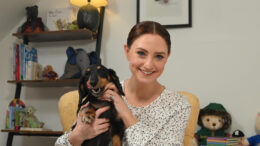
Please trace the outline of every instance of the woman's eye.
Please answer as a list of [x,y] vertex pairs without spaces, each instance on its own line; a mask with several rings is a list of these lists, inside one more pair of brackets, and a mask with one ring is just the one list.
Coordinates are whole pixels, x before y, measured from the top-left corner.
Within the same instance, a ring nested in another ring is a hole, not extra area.
[[165,57],[161,55],[156,55],[156,58],[159,59],[163,59]]
[[136,53],[140,56],[144,56],[146,54],[144,52],[140,51],[139,51]]

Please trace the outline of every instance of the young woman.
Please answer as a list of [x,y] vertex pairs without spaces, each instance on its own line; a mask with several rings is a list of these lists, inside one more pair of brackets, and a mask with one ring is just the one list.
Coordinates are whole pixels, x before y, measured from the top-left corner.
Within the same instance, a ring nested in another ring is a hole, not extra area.
[[[135,25],[129,33],[126,46],[124,44],[124,49],[126,57],[129,63],[129,67],[132,74],[130,78],[122,82],[123,89],[125,93],[125,97],[121,97],[117,92],[115,86],[111,84],[107,86],[108,90],[104,93],[101,99],[113,102],[121,118],[122,118],[126,128],[123,144],[132,146],[157,145],[183,145],[183,139],[185,131],[189,118],[191,108],[187,100],[176,91],[170,91],[158,82],[158,79],[163,72],[164,67],[171,52],[171,43],[170,36],[167,30],[157,22],[149,21],[145,21]],[[109,108],[105,107],[97,110],[96,117],[92,125],[82,124],[79,118],[77,120],[78,124],[74,130],[61,136],[56,142],[56,146],[80,145],[84,140],[93,138],[98,135],[108,130],[109,124],[107,120],[98,118],[99,115]]]

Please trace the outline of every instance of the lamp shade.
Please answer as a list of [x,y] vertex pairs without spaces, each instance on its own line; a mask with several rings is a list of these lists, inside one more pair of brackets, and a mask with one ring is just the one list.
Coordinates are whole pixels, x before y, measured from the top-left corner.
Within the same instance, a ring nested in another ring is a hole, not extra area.
[[[108,5],[108,4],[107,0],[91,0],[90,4],[98,8],[102,6],[104,6],[104,7]],[[88,4],[88,0],[70,0],[70,3],[73,5],[80,7],[84,5]]]

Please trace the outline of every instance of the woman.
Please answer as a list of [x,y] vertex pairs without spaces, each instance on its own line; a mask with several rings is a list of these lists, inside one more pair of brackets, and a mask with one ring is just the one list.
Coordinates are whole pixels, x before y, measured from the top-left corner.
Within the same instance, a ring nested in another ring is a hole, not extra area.
[[[132,28],[128,36],[127,43],[124,47],[125,54],[128,61],[132,76],[128,79],[122,82],[122,84],[125,94],[122,98],[117,92],[115,87],[112,83],[106,88],[110,89],[106,91],[101,98],[113,102],[117,110],[120,117],[122,118],[126,128],[123,144],[132,146],[141,145],[182,145],[184,134],[188,121],[191,107],[186,99],[177,92],[168,90],[157,81],[163,70],[171,51],[171,43],[170,36],[167,30],[160,25],[159,23],[151,21],[146,21],[137,24]],[[98,135],[108,130],[109,124],[107,120],[96,118],[92,125],[82,124],[79,118],[77,120],[79,123],[73,131],[65,134],[56,141],[56,146],[63,145],[80,145],[84,140],[93,138]],[[97,110],[96,117],[109,108],[105,107]]]

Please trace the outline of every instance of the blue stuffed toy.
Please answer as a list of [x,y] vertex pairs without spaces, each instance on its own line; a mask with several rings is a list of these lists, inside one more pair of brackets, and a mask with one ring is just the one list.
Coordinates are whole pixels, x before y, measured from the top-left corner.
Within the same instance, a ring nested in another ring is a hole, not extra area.
[[242,143],[243,146],[249,146],[247,145],[254,146],[260,146],[260,111],[257,115],[255,126],[256,130],[258,133],[255,135],[243,140]]
[[80,78],[82,74],[84,74],[87,68],[90,64],[90,60],[88,55],[85,50],[81,49],[83,48],[75,49],[74,48],[69,46],[66,51],[67,57],[67,61],[65,67],[64,74],[59,78],[62,79],[73,79]]

